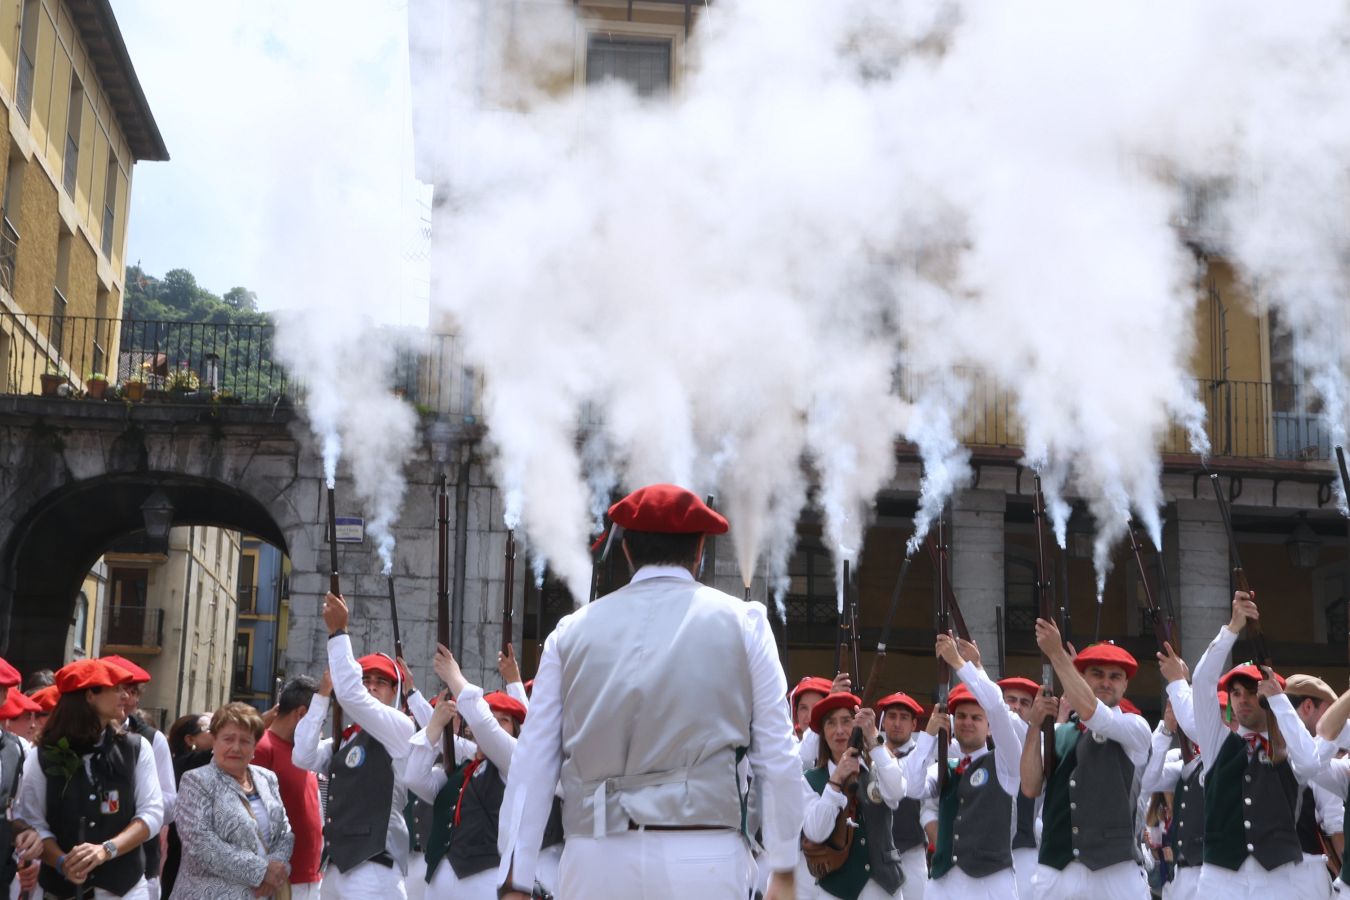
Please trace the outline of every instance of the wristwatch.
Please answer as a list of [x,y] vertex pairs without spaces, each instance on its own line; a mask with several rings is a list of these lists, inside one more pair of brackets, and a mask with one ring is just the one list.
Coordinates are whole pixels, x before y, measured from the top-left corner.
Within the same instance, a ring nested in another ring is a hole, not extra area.
[[109,861],[115,858],[118,854],[118,850],[113,841],[109,840],[102,843],[102,847],[107,855]]

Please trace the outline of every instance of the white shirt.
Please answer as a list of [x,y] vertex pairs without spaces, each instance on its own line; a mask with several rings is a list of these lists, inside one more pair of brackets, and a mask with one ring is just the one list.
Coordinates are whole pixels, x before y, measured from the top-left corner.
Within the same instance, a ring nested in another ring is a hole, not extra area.
[[[847,794],[828,785],[818,795],[806,780],[801,778],[801,788],[806,809],[802,832],[807,838],[818,843],[826,840],[833,831],[839,811],[847,806],[848,799]],[[906,795],[906,785],[904,773],[896,757],[883,746],[876,746],[869,753],[871,772],[877,783],[880,795],[888,807],[894,810]],[[836,766],[834,761],[827,761],[827,773],[832,780]]]
[[[461,741],[481,753],[497,767],[503,779],[507,778],[517,739],[500,726],[486,702],[481,688],[470,683],[459,695],[457,708],[477,740],[476,744],[455,736],[456,754],[458,758]],[[440,738],[432,742],[424,728],[410,738],[405,776],[409,789],[426,802],[433,803],[449,779],[443,768]],[[459,757],[457,764],[465,757]]]
[[[765,852],[760,861],[772,871],[785,871],[795,868],[802,820],[801,765],[797,755],[784,697],[788,689],[764,606],[754,602],[743,604],[743,638],[752,685],[751,740],[746,756],[759,789]],[[509,872],[514,885],[530,885],[535,880],[537,857],[562,766],[562,727],[561,662],[557,640],[576,619],[567,615],[545,641],[535,682],[530,713],[520,738],[502,807],[499,843],[502,861],[498,882],[503,883]],[[677,566],[645,566],[635,573],[630,584],[657,577],[694,580],[689,571]]]
[[[144,823],[149,831],[150,840],[157,840],[158,833],[163,826],[163,800],[150,743],[141,735],[129,734],[128,739],[141,742],[134,769],[136,814],[133,820],[138,819]],[[47,779],[37,758],[40,748],[34,745],[27,753],[14,816],[32,826],[43,839],[55,839],[47,817]],[[82,758],[85,769],[88,774],[91,754],[84,754]],[[63,851],[73,849],[66,846]]]
[[1151,750],[1152,734],[1146,722],[1141,716],[1107,706],[1098,698],[1095,710],[1089,719],[1082,719],[1082,724],[1089,730],[1118,743],[1137,769],[1146,765]]

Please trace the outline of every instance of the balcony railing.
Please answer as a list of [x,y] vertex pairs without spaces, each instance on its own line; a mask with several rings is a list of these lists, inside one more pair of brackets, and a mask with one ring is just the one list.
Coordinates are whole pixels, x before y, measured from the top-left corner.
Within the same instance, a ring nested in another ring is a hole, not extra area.
[[132,652],[150,650],[158,651],[163,645],[164,609],[136,606],[113,606],[108,610],[106,618],[107,626],[103,648],[130,648]]
[[237,613],[240,615],[251,615],[258,613],[257,606],[258,593],[256,587],[250,586],[242,586],[237,589],[236,595],[237,603]]
[[14,292],[14,280],[17,257],[17,248],[20,237],[18,231],[6,215],[0,227],[0,286],[12,296]]
[[[179,322],[22,314],[0,310],[0,330],[12,341],[0,393],[36,394],[42,373],[64,375],[77,390],[91,371],[102,371],[116,385],[143,381],[147,399],[168,402],[213,401],[271,406],[304,401],[304,386],[289,375],[273,353],[275,326],[269,322],[243,323]],[[1262,459],[1317,460],[1329,458],[1330,447],[1312,391],[1303,385],[1201,379],[1192,388],[1207,410],[1206,431],[1214,455]],[[459,338],[404,329],[381,329],[371,333],[371,342],[396,346],[389,388],[416,406],[419,413],[470,425],[482,421],[483,376],[468,366]],[[902,368],[896,372],[895,390],[909,401],[936,391],[965,398],[954,426],[960,439],[971,448],[1022,448],[1025,437],[1014,392],[991,375],[961,368],[940,376],[918,376]],[[1160,450],[1171,455],[1191,452],[1184,428],[1174,425],[1164,436]],[[18,241],[7,222],[0,243],[0,278],[5,278],[5,249]],[[582,430],[600,425],[600,413],[587,407],[578,417]]]

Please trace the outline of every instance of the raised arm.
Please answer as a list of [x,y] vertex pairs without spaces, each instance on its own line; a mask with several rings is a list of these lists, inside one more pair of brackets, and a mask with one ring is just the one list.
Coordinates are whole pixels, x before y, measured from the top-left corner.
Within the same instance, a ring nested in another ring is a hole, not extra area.
[[1234,594],[1230,622],[1222,628],[1208,646],[1192,672],[1193,697],[1192,702],[1195,732],[1192,736],[1200,745],[1206,769],[1211,770],[1216,763],[1219,750],[1228,733],[1221,716],[1217,701],[1218,683],[1231,649],[1249,618],[1255,618],[1259,615],[1249,593],[1239,591]]
[[954,670],[985,711],[995,745],[995,762],[1000,784],[1006,793],[1014,795],[1018,792],[1021,780],[1020,766],[1025,737],[1015,723],[1021,723],[1003,701],[1002,691],[978,665],[977,658],[965,661]]
[[1057,713],[1060,702],[1043,687],[1037,696],[1027,719],[1028,726],[1020,763],[1021,793],[1029,797],[1037,797],[1043,792],[1045,776],[1043,760],[1041,726],[1047,718],[1052,719]]
[[313,695],[305,714],[297,724],[294,735],[292,761],[297,767],[318,773],[328,772],[332,755],[332,740],[322,738],[322,731],[328,715],[332,687],[329,674],[325,672],[318,689]]
[[381,743],[393,758],[400,759],[408,753],[409,741],[415,729],[411,720],[399,710],[380,702],[366,690],[362,682],[362,671],[353,654],[349,635],[345,633],[347,610],[342,598],[330,593],[325,597],[324,618],[330,629],[327,653],[334,694],[350,721],[358,725]]

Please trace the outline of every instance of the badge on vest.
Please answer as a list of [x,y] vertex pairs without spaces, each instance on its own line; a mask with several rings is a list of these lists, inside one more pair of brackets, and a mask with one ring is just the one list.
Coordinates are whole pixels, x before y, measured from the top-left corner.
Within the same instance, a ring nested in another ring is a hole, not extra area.
[[117,814],[120,810],[120,792],[117,790],[111,790],[104,794],[100,804],[100,813],[104,815],[110,815]]
[[879,784],[875,781],[869,780],[867,787],[867,795],[869,800],[874,804],[880,804],[884,802],[879,789]]
[[345,766],[348,768],[358,768],[365,762],[365,751],[363,746],[354,746],[349,749],[345,757]]
[[1099,732],[1090,730],[1089,732],[1092,738],[1096,743],[1101,744],[1106,743],[1108,739],[1106,735]]
[[977,788],[981,787],[988,782],[989,774],[987,769],[981,768],[974,771],[969,779],[969,783],[973,788]]

